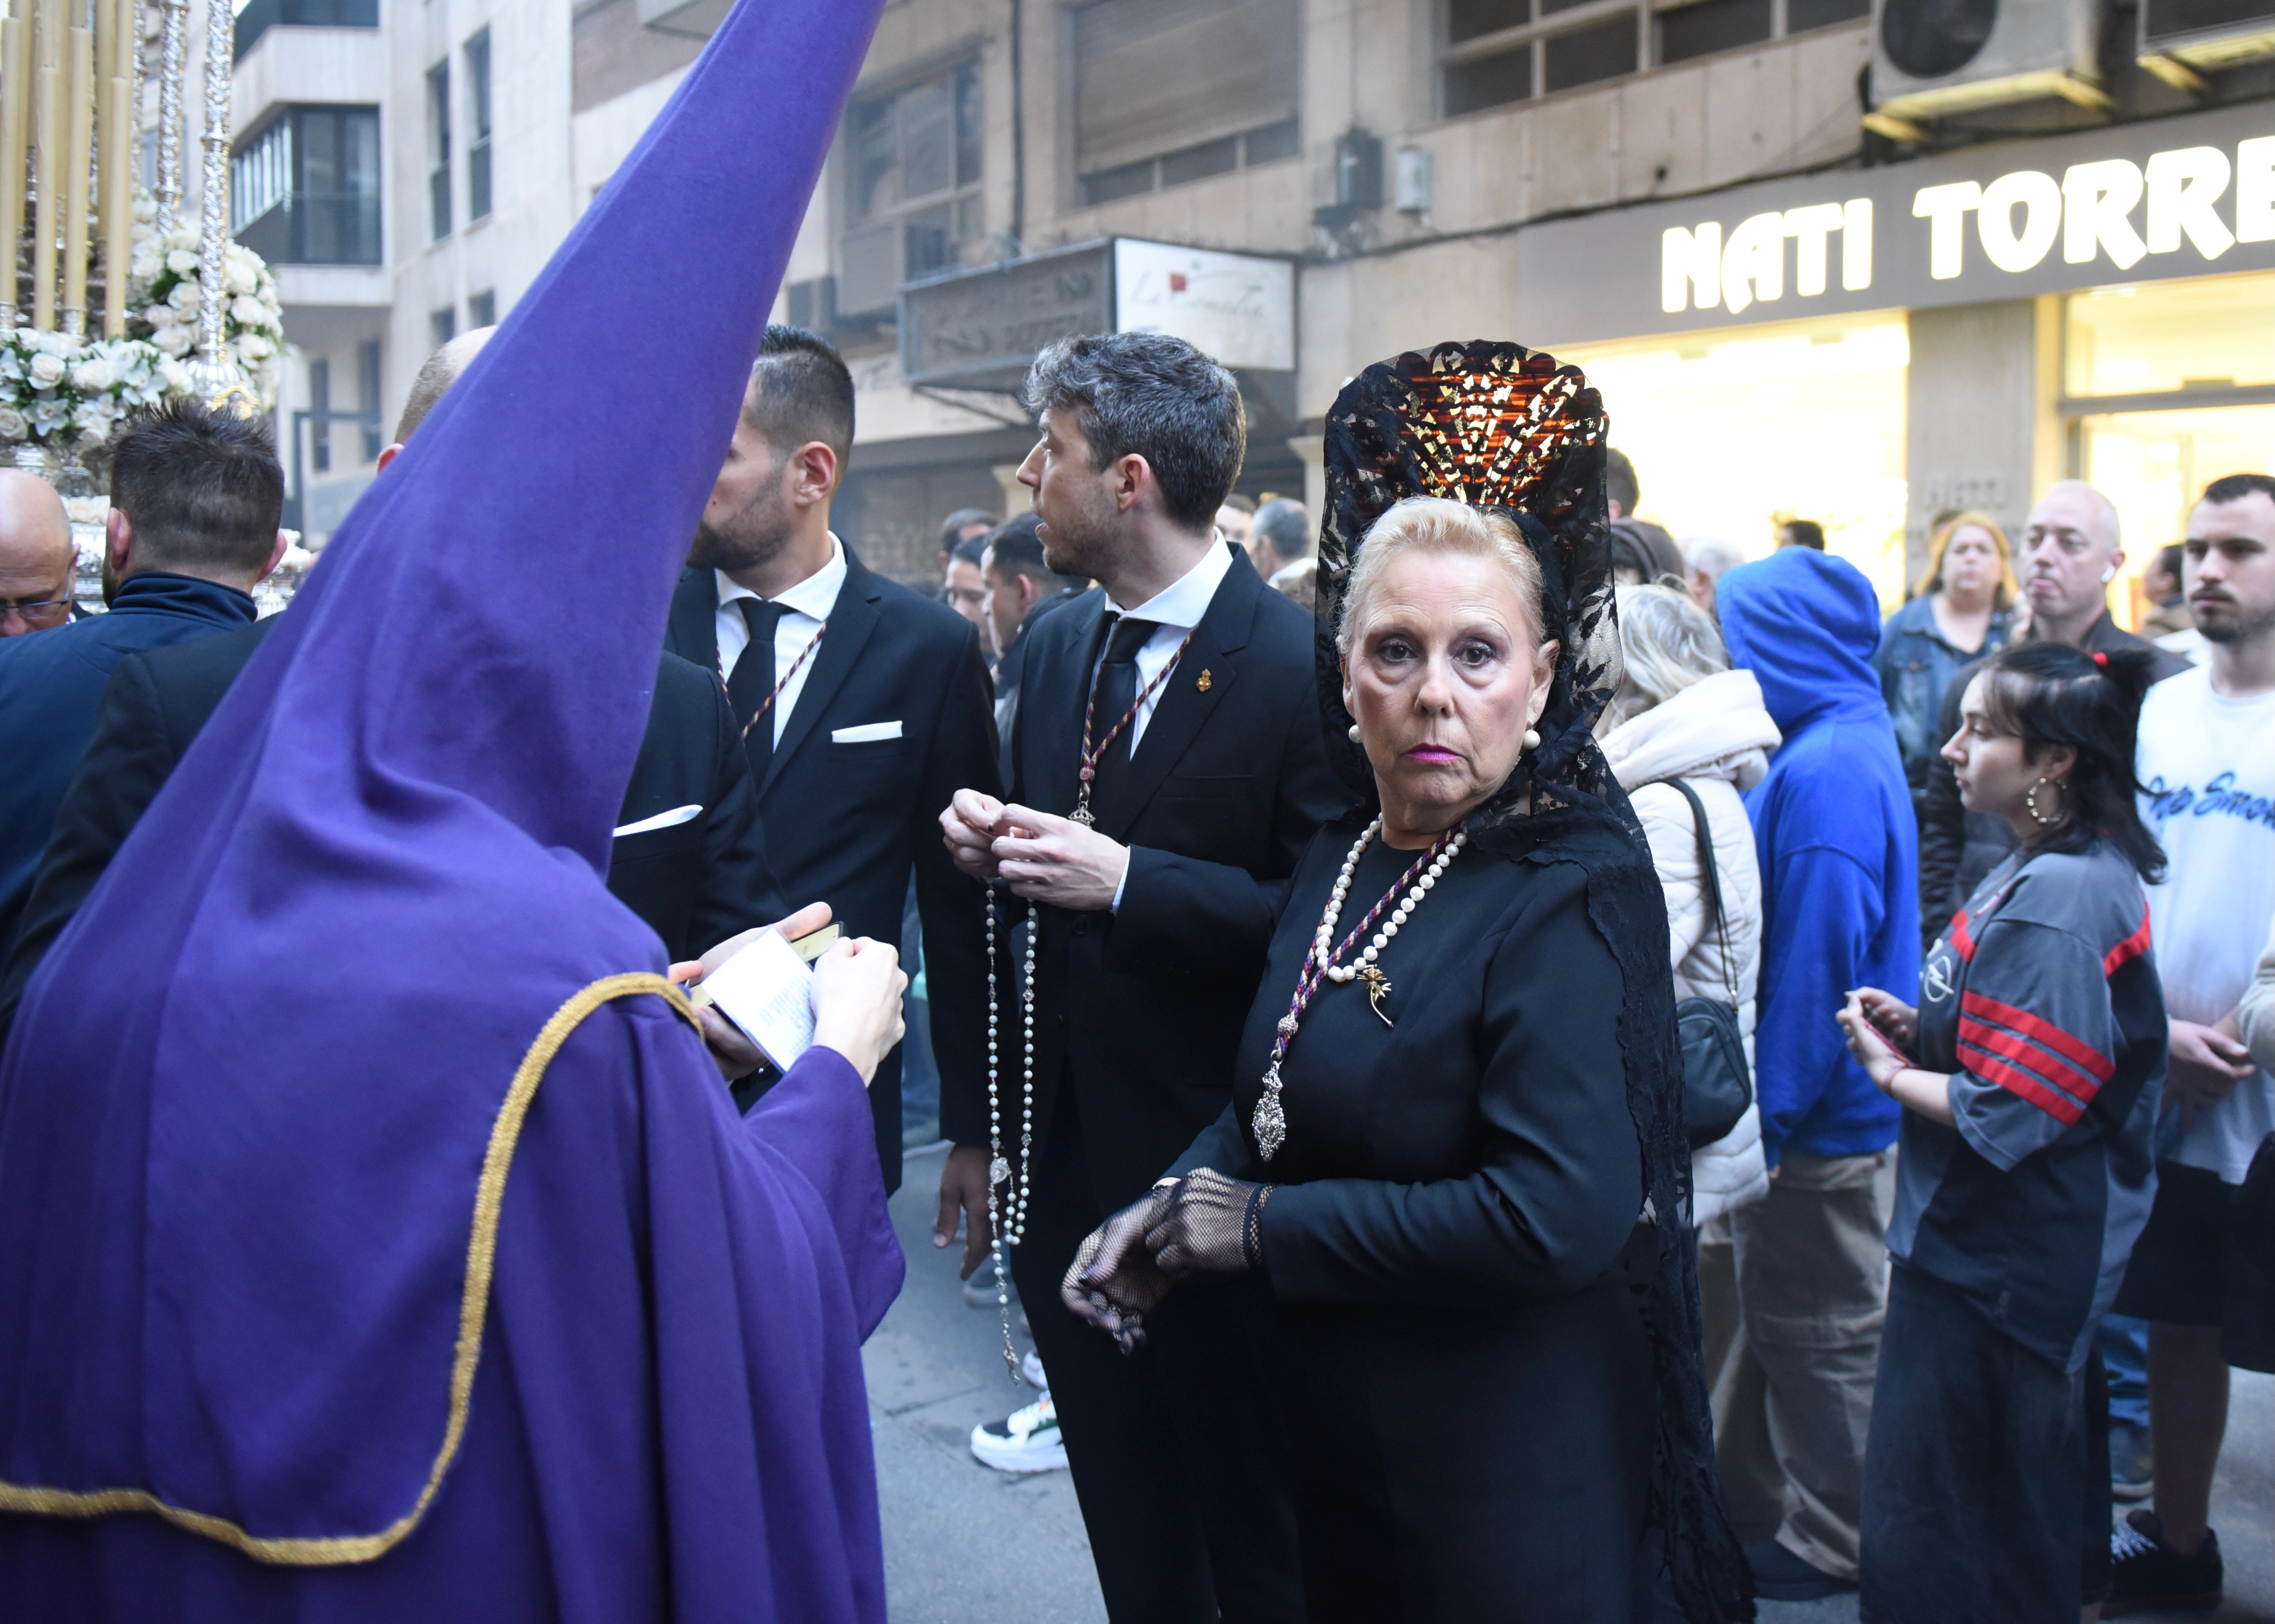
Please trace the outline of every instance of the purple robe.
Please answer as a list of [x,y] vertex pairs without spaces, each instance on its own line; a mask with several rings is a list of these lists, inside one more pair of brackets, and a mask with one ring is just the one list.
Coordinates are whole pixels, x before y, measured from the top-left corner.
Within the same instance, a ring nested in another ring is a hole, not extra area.
[[488,347],[360,504],[28,987],[0,1069],[0,1602],[11,1620],[881,1620],[881,1557],[859,1347],[901,1281],[860,1082],[841,1056],[811,1054],[749,1119],[737,1118],[703,1046],[661,983],[661,944],[603,888],[612,821],[639,746],[670,590],[739,408],[751,357],[881,0],[743,0],[636,151]]

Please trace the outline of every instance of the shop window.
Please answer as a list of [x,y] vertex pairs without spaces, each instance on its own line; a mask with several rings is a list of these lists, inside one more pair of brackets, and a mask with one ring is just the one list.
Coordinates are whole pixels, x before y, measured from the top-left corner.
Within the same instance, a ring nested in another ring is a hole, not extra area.
[[1872,579],[1888,609],[1903,601],[1908,329],[1899,316],[1833,318],[1606,344],[1561,346],[1557,359],[1578,365],[1614,408],[1613,442],[1633,460],[1642,488],[1638,517],[1663,525],[1678,537],[1727,540],[1750,557],[1764,556],[1774,546],[1773,517],[1782,512],[1810,517],[1825,525],[1829,550],[1847,558]]
[[2065,394],[2073,397],[2149,395],[2182,391],[2208,397],[2221,389],[2275,384],[2275,272],[2096,290],[2065,300],[2064,347]]
[[980,234],[981,107],[978,64],[967,63],[911,86],[855,102],[844,123],[849,161],[848,228],[840,241],[838,313],[850,318],[888,313],[902,283],[961,263]]
[[1658,36],[1657,62],[1664,65],[1765,42],[1772,36],[1773,10],[1772,0],[1704,0],[1658,14],[1655,22]]
[[[1077,191],[1086,207],[1295,155],[1299,149],[1297,111],[1301,16],[1299,0],[1094,0],[1072,12]],[[1531,0],[1455,0],[1456,6],[1479,13],[1481,27],[1497,26],[1493,14]]]
[[1444,110],[1449,117],[1527,99],[1532,93],[1532,47],[1527,44],[1509,52],[1450,65],[1445,72],[1443,81]]

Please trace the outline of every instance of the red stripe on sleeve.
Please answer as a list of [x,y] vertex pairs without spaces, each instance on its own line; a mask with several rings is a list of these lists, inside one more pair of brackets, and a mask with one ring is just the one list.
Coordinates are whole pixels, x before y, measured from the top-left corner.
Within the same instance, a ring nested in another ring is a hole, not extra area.
[[2084,1107],[2055,1091],[2048,1088],[2032,1076],[1979,1051],[1969,1054],[1971,1046],[1961,1044],[1961,1054],[1972,1071],[2042,1109],[2066,1126],[2076,1123]]
[[2112,976],[2126,963],[2147,952],[2151,945],[2150,917],[2146,906],[2139,927],[2129,936],[2115,947],[2104,957],[2105,976]]
[[1955,913],[1949,932],[1952,946],[1962,962],[1970,962],[1976,952],[1976,946],[1968,931],[1969,916],[1965,909]]
[[2048,1022],[2022,1010],[1969,990],[1962,993],[1962,1011],[2007,1026],[2067,1059],[2101,1082],[2107,1082],[2113,1074],[2113,1062],[2092,1047]]
[[2016,1034],[1962,1016],[1959,1030],[1961,1041],[2022,1066],[2067,1094],[2089,1104],[2097,1092],[2099,1084],[2066,1061],[2032,1045]]

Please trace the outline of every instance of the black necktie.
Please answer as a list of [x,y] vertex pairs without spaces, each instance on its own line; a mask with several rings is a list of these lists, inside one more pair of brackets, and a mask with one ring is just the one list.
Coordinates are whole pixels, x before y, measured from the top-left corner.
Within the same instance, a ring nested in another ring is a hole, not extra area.
[[[734,666],[727,684],[729,700],[738,726],[751,723],[757,710],[766,703],[776,683],[775,632],[779,622],[788,611],[787,605],[747,596],[735,600],[744,617],[749,634],[750,642]],[[744,736],[754,781],[762,781],[773,752],[777,719],[771,709]]]
[[[1132,619],[1124,616],[1113,624],[1098,677],[1096,706],[1092,714],[1092,741],[1093,747],[1130,712],[1138,692],[1136,655],[1158,628],[1158,623]],[[1092,801],[1094,810],[1112,804],[1110,788],[1126,775],[1134,747],[1136,722],[1134,716],[1122,732],[1105,746],[1095,766]]]

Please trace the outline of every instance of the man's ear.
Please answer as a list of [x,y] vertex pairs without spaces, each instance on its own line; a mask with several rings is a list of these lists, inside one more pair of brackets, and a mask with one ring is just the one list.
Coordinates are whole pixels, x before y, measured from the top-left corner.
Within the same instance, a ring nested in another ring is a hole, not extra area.
[[254,585],[264,579],[278,567],[291,543],[287,532],[281,528],[277,531],[272,552],[267,563],[254,578]]
[[115,578],[125,574],[132,547],[132,532],[131,522],[120,509],[112,506],[108,511],[105,523],[106,540],[106,556],[110,571]]
[[826,443],[816,441],[800,445],[787,460],[783,477],[788,480],[788,493],[794,506],[805,507],[828,501],[834,495],[839,480],[840,466],[836,453]]
[[396,442],[383,448],[379,453],[375,462],[375,472],[383,472],[389,465],[404,449],[404,442]]
[[1114,470],[1114,495],[1117,513],[1128,512],[1141,501],[1148,486],[1153,483],[1153,471],[1144,457],[1133,451],[1116,460]]

